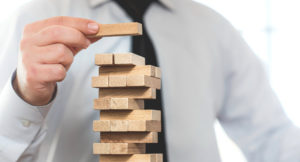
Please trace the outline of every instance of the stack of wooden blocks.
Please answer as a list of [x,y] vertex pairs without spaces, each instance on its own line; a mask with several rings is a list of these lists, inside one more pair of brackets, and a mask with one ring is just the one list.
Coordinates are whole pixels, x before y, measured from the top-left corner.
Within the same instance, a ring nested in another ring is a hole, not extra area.
[[94,143],[93,148],[93,153],[101,155],[99,160],[102,162],[162,162],[163,156],[162,154],[146,154],[146,143],[158,143],[158,134],[161,130],[161,112],[157,110],[144,109],[144,99],[156,99],[156,90],[161,88],[161,76],[160,69],[157,67],[149,65],[145,65],[145,58],[131,53],[124,53],[122,54],[97,54],[95,57],[95,64],[99,66],[99,76],[93,77],[92,80],[92,87],[99,88],[99,98],[94,100],[94,109],[100,110],[100,120],[95,120],[93,123],[93,130],[100,133],[100,143]]

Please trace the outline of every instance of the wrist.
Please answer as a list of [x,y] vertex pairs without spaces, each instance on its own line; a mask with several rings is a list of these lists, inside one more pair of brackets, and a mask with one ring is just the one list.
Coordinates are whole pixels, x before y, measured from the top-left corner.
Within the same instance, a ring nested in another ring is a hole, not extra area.
[[16,94],[27,103],[34,106],[41,106],[49,104],[53,99],[56,93],[57,88],[55,83],[52,89],[54,90],[48,90],[44,93],[41,92],[40,94],[33,92],[30,91],[30,88],[22,88],[20,85],[19,80],[16,74],[12,82],[13,88]]

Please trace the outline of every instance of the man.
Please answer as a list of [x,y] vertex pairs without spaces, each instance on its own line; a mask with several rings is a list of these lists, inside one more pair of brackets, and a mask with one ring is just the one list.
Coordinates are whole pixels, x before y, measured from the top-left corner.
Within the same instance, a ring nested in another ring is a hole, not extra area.
[[[229,135],[239,146],[249,161],[254,162],[270,162],[281,161],[287,162],[300,161],[300,130],[293,125],[284,113],[277,98],[272,91],[261,64],[239,35],[226,20],[208,8],[188,0],[160,0],[151,3],[144,16],[143,20],[156,52],[156,56],[162,71],[163,85],[163,91],[162,95],[166,137],[165,141],[168,161],[175,162],[196,162],[200,161],[209,162],[220,161],[218,153],[214,129],[214,121],[218,119]],[[96,33],[100,28],[94,22],[105,23],[114,23],[129,22],[133,20],[124,9],[113,0],[36,0],[23,7],[11,22],[7,31],[1,31],[0,54],[0,129],[0,161],[75,162],[73,161],[92,162],[98,161],[98,156],[92,155],[92,143],[99,141],[99,134],[92,131],[92,121],[99,118],[98,113],[92,110],[92,100],[97,97],[97,91],[90,87],[90,77],[97,75],[97,68],[93,65],[94,53],[125,52],[131,51],[131,37],[124,37],[104,38],[96,43],[86,36]],[[55,17],[64,15],[69,17]]]

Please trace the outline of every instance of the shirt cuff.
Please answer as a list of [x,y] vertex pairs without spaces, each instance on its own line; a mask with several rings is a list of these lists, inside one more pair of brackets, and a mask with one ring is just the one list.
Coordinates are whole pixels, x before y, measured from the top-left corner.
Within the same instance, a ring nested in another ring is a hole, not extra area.
[[[0,157],[8,159],[14,161],[18,160],[17,159],[31,143],[43,124],[44,118],[51,106],[53,101],[49,104],[44,106],[33,106],[27,103],[17,95],[13,88],[11,81],[9,80],[1,92],[0,97],[0,129],[1,127],[0,136]],[[14,79],[15,75],[12,75],[12,79]]]
[[11,88],[13,89],[14,93],[15,94],[16,94],[19,99],[20,99],[28,105],[32,106],[33,107],[34,107],[40,111],[41,115],[45,118],[50,109],[53,104],[54,101],[56,97],[57,91],[57,86],[56,88],[53,96],[50,102],[46,105],[41,106],[37,106],[31,105],[22,99],[17,93],[14,89],[13,86],[13,82],[15,79],[16,75],[16,71],[15,71],[12,76],[11,79]]

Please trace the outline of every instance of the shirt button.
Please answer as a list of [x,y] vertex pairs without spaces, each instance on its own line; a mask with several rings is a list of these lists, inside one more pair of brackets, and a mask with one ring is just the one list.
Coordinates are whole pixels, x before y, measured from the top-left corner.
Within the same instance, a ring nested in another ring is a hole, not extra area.
[[31,124],[31,122],[27,120],[23,120],[21,121],[23,126],[25,127],[29,127]]

